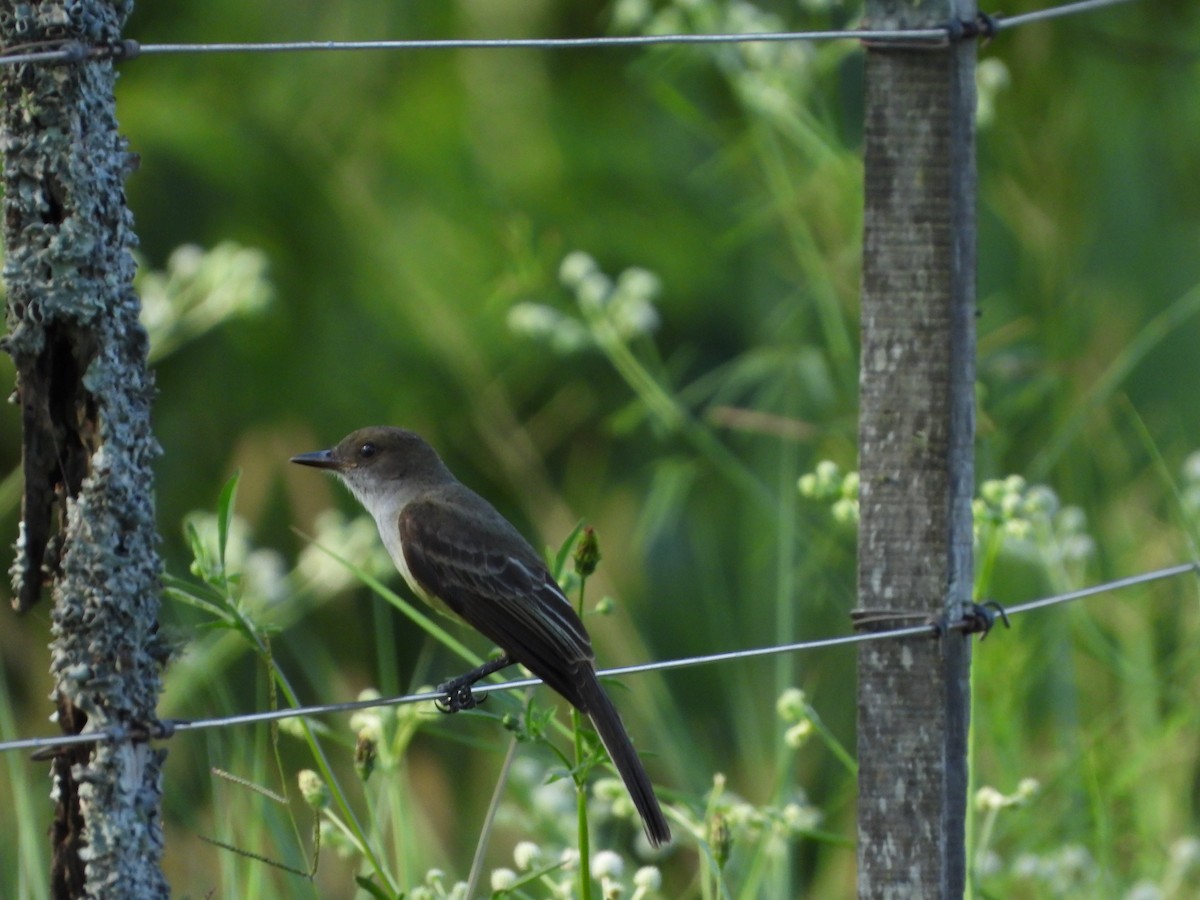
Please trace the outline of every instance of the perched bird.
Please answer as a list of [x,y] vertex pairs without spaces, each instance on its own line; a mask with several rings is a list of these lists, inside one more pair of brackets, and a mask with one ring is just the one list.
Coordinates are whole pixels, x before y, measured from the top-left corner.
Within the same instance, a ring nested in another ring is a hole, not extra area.
[[492,505],[458,481],[427,442],[411,431],[389,427],[369,427],[355,431],[331,449],[294,456],[290,461],[331,471],[339,477],[374,518],[384,545],[412,591],[429,604],[456,614],[500,647],[505,655],[443,685],[449,712],[476,705],[470,687],[485,675],[519,662],[589,717],[638,810],[651,845],[660,846],[670,839],[670,829],[649,780],[614,706],[597,679],[594,654],[584,624],[536,551]]

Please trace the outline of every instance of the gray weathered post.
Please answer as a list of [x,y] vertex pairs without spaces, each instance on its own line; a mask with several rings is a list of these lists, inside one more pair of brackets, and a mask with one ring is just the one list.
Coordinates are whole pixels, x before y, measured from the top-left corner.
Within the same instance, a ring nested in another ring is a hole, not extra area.
[[[861,340],[859,610],[878,623],[902,624],[960,614],[972,591],[971,495],[973,490],[975,257],[974,40],[940,48],[868,45],[866,65],[864,253]],[[857,850],[860,898],[961,898],[965,884],[964,824],[966,811],[969,639],[955,631],[938,640],[925,637],[868,643],[859,652],[858,755],[860,759]],[[925,28],[976,16],[971,0],[867,0],[867,27]]]
[[[51,661],[58,721],[65,732],[123,727],[143,738],[76,746],[52,758],[52,883],[54,897],[160,897],[169,893],[160,866],[163,838],[160,814],[161,768],[165,753],[146,744],[144,730],[154,721],[164,649],[157,635],[160,566],[156,549],[151,463],[158,450],[148,422],[153,383],[146,367],[146,336],[138,321],[139,303],[132,289],[134,234],[121,185],[133,162],[117,129],[113,91],[115,75],[111,60],[82,59],[68,64],[30,63],[0,66],[7,336],[3,347],[14,359],[23,432],[24,491],[21,532],[12,569],[15,607],[27,609],[48,585],[53,603]],[[46,0],[0,7],[0,41],[6,46],[76,43],[80,48],[116,42],[131,5],[120,0]]]

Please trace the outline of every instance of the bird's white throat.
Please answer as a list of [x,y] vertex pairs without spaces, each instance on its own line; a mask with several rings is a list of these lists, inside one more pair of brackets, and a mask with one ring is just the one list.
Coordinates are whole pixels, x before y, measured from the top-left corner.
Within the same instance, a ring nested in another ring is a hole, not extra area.
[[412,591],[427,602],[431,602],[428,593],[412,575],[404,554],[399,523],[399,517],[405,506],[414,499],[417,492],[411,484],[403,481],[381,481],[352,469],[338,474],[342,481],[374,519],[382,541],[395,565]]

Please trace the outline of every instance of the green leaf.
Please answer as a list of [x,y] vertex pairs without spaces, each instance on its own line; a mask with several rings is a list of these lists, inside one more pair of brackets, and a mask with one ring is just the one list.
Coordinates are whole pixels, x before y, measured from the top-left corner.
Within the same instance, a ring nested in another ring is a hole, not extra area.
[[190,569],[196,576],[207,581],[212,568],[204,542],[193,523],[189,522],[186,525],[186,536],[194,559]]
[[369,876],[355,876],[355,880],[359,887],[373,897],[380,898],[380,900],[404,900],[405,894],[390,895],[380,886],[376,884]]
[[554,556],[552,562],[552,572],[554,576],[560,583],[567,569],[566,564],[576,542],[584,527],[584,521],[580,519]]
[[202,610],[208,614],[218,618],[225,618],[225,614],[220,604],[205,596],[191,584],[180,581],[164,585],[163,595],[167,598]]
[[531,871],[523,875],[503,892],[497,892],[492,896],[509,896],[527,886],[538,882],[549,875],[563,868],[568,863],[564,860],[554,862],[539,869]]
[[241,473],[239,468],[230,478],[223,487],[218,500],[217,509],[218,531],[218,556],[222,573],[225,567],[226,548],[233,517],[237,488]]

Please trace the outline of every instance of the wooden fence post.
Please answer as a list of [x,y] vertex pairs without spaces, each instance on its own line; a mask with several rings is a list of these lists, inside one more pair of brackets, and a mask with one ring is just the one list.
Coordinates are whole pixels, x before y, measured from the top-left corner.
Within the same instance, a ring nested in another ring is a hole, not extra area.
[[29,4],[6,3],[0,13],[0,44],[55,48],[75,42],[82,52],[76,62],[7,64],[0,69],[7,336],[3,345],[15,362],[23,433],[24,495],[16,561],[12,568],[15,607],[29,608],[48,585],[53,603],[50,661],[59,726],[68,733],[99,729],[143,729],[141,738],[72,746],[50,760],[55,816],[51,831],[53,897],[167,897],[168,889],[160,867],[163,839],[160,806],[163,751],[150,747],[144,732],[154,721],[165,647],[157,634],[160,584],[154,515],[151,463],[158,450],[148,422],[153,383],[146,367],[147,343],[132,285],[135,238],[123,191],[124,178],[134,162],[117,130],[112,60],[83,57],[82,48],[116,42],[131,5],[123,0],[46,0]]
[[[866,56],[864,255],[861,328],[859,609],[880,624],[906,624],[958,614],[971,598],[974,405],[975,227],[974,40],[939,48],[869,45]],[[926,637],[868,643],[860,649],[858,668],[858,891],[860,898],[960,898],[965,884],[969,638],[955,632],[936,640]],[[952,0],[868,0],[866,27],[925,28],[975,16],[975,3]]]

